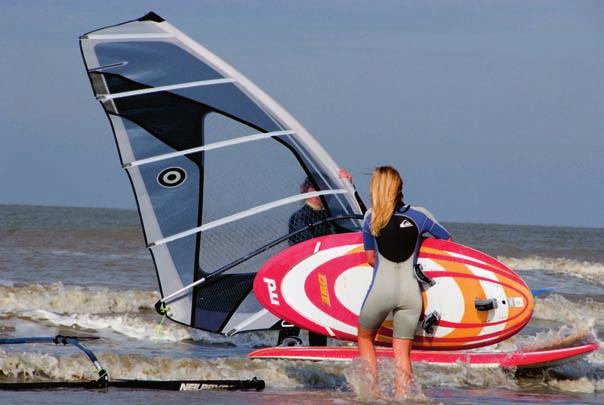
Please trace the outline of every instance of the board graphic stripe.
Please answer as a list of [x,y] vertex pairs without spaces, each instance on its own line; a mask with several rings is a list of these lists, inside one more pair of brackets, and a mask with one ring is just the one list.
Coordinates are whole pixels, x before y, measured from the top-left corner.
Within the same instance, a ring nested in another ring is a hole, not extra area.
[[[476,262],[474,262],[460,258],[457,258],[453,256],[449,256],[432,254],[424,254],[419,257],[422,258],[428,258],[430,259],[447,261],[457,263],[462,263],[468,265],[476,265]],[[484,269],[513,280],[519,283],[522,283],[522,281],[517,275],[513,274],[508,271],[504,272],[492,266],[488,265],[482,265]]]
[[[478,276],[472,276],[465,274],[461,273],[449,272],[426,272],[426,276],[427,275],[432,278],[446,277],[467,278],[472,278],[489,282],[495,282],[494,280]],[[475,326],[469,326],[472,327],[480,327],[496,325],[503,322],[508,322],[513,320],[519,317],[526,309],[526,307],[523,307],[524,310],[514,316],[502,321],[486,323],[475,324]],[[501,282],[497,282],[497,283],[512,290],[513,290],[522,295],[522,296],[525,301],[528,299],[525,293],[518,289],[508,284]],[[463,327],[459,325],[450,324],[448,326],[459,328]],[[441,321],[441,325],[445,326],[445,321]]]

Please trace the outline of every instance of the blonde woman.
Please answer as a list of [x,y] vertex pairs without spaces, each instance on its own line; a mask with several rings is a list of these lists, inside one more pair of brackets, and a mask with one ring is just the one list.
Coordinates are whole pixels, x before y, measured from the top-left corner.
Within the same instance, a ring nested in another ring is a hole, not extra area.
[[440,239],[450,239],[450,234],[424,208],[411,206],[403,203],[402,180],[397,170],[388,166],[374,168],[370,184],[370,193],[372,208],[366,213],[363,225],[363,239],[368,263],[373,266],[373,279],[360,312],[358,330],[358,344],[361,358],[368,364],[373,379],[374,389],[378,394],[377,362],[373,341],[378,329],[389,313],[393,311],[394,324],[393,347],[395,362],[395,389],[398,396],[405,394],[413,376],[410,355],[412,343],[422,308],[422,303],[419,285],[414,275],[414,269],[421,236],[426,233]]

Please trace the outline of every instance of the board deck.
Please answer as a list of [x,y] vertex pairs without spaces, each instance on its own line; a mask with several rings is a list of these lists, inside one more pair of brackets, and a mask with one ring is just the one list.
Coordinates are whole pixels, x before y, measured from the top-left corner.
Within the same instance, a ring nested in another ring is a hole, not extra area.
[[[459,350],[491,345],[518,333],[530,319],[535,304],[530,290],[521,278],[509,268],[486,254],[453,242],[428,238],[422,244],[417,258],[426,275],[434,279],[435,285],[422,289],[423,316],[435,311],[442,317],[432,334],[417,326],[413,348],[428,350]],[[366,262],[361,232],[323,236],[300,243],[277,254],[263,265],[254,280],[254,293],[261,304],[276,316],[301,328],[338,339],[356,341],[358,316],[364,298],[372,280],[372,269]],[[393,331],[391,317],[388,317],[378,332],[376,343],[390,346]],[[474,307],[475,299],[497,299],[497,308],[481,312]]]
[[[411,356],[413,362],[424,362],[432,364],[449,365],[460,363],[474,367],[533,368],[549,367],[569,362],[584,356],[598,349],[598,345],[594,343],[583,345],[547,350],[520,352],[476,352],[454,351],[434,351],[416,350],[412,351]],[[333,361],[351,361],[358,357],[358,348],[354,346],[311,347],[293,346],[295,347],[275,347],[260,349],[250,353],[248,357],[256,359],[283,359]],[[378,347],[376,351],[378,357],[393,358],[393,348]]]

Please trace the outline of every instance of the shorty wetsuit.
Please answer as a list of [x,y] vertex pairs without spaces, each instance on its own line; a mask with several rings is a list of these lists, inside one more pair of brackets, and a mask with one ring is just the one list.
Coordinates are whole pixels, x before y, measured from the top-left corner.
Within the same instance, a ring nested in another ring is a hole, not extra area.
[[378,236],[374,237],[371,233],[371,209],[366,212],[363,225],[363,237],[364,247],[366,251],[372,250],[376,252],[376,259],[373,271],[373,279],[366,296],[359,317],[360,325],[369,330],[377,330],[391,311],[393,311],[394,329],[394,337],[400,339],[413,339],[422,308],[421,294],[419,285],[414,275],[414,269],[420,244],[420,237],[426,233],[440,239],[448,239],[450,235],[445,228],[440,225],[427,210],[421,207],[414,207],[400,203],[395,209],[394,213],[385,227],[381,229]]

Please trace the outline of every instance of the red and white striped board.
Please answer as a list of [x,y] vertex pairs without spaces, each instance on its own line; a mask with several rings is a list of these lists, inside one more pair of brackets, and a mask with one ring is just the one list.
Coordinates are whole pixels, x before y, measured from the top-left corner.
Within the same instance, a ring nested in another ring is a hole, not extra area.
[[[451,350],[466,349],[490,345],[505,339],[519,332],[530,319],[535,304],[530,290],[520,277],[505,265],[479,251],[451,242],[429,238],[423,242],[419,254],[419,260],[426,274],[437,282],[422,292],[424,316],[436,310],[442,317],[433,334],[428,334],[419,326],[415,333],[414,348],[428,350]],[[254,292],[260,303],[276,316],[301,328],[338,339],[356,341],[358,316],[363,301],[372,280],[372,269],[366,262],[361,232],[319,237],[297,244],[277,254],[263,265],[254,280]],[[391,316],[387,318],[378,332],[376,343],[390,346],[393,331]],[[478,311],[474,304],[475,299],[496,298],[497,308],[487,311]]]
[[[438,351],[414,350],[411,354],[412,361],[443,365],[451,365],[459,363],[473,367],[534,368],[540,368],[549,367],[569,362],[584,356],[598,349],[598,345],[594,343],[577,346],[545,350],[521,352],[486,352]],[[336,346],[328,347],[307,347],[295,346],[293,347],[275,347],[260,349],[250,353],[248,357],[256,359],[277,359],[351,361],[358,357],[358,347],[340,347]],[[378,357],[393,358],[392,348],[378,347],[376,351]]]

